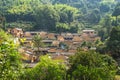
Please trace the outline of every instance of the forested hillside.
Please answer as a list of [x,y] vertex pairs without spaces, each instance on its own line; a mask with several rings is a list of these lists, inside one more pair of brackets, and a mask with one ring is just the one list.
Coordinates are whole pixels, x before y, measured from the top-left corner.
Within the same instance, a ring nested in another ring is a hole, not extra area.
[[[114,11],[115,6],[116,6],[119,1],[120,0],[13,0],[15,1],[9,0],[2,0],[0,3],[0,5],[1,21],[4,17],[4,21],[2,22],[6,22],[6,24],[4,24],[4,28],[6,25],[7,29],[9,27],[19,27],[24,29],[25,30],[41,30],[53,32],[72,32],[74,33],[79,32],[83,29],[88,28],[92,28],[98,31],[99,36],[101,36],[102,40],[106,39],[112,27],[115,26],[115,20],[116,20],[114,16],[112,16],[112,14]],[[120,18],[118,16],[118,25],[119,23]]]

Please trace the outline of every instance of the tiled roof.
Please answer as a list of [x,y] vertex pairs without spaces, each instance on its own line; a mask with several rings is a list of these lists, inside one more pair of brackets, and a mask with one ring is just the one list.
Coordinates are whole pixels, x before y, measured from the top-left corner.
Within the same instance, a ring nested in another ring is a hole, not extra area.
[[83,32],[94,32],[96,30],[83,30]]

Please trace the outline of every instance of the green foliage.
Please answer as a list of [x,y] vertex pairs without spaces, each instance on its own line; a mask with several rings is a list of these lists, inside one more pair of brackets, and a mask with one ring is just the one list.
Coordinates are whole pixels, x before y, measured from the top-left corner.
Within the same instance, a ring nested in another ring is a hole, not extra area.
[[[64,31],[62,32],[69,31],[71,28],[71,23],[73,24],[72,22],[77,20],[76,18],[78,11],[79,10],[70,6],[59,4],[54,5],[56,6],[50,5],[42,5],[35,9],[35,14],[36,24],[37,24],[35,28],[37,29],[41,29],[47,31],[53,31],[58,30],[56,31],[61,32]],[[75,27],[76,29],[76,26]],[[77,30],[76,31],[77,33]]]
[[[12,23],[16,23],[14,22],[19,21],[35,23],[35,25],[33,25],[35,31],[36,30],[42,30],[55,32],[56,30],[60,32],[62,31],[65,32],[78,32],[82,29],[87,28],[94,28],[92,27],[98,25],[101,20],[107,15],[111,15],[112,13],[113,12],[113,16],[117,15],[119,14],[118,7],[119,9],[118,4],[116,7],[114,11],[114,13],[113,10],[115,6],[118,1],[114,0],[108,0],[110,1],[102,0],[26,0],[18,0],[10,1],[12,0],[7,0],[5,1],[1,1],[0,4],[0,12],[6,17],[6,21]],[[116,23],[114,20],[113,22],[114,26]],[[103,33],[103,37],[105,35],[107,38],[106,33],[104,34]],[[99,24],[102,26],[104,25]],[[82,23],[82,28],[81,26]],[[58,30],[61,29],[63,30]],[[67,26],[67,30],[66,28]],[[106,29],[106,26],[105,27]],[[26,31],[26,28],[25,29]]]
[[109,4],[103,4],[103,2],[100,6],[100,11],[103,12],[109,12],[110,8]]
[[38,49],[38,51],[40,51],[39,48],[43,47],[44,45],[42,41],[42,39],[39,34],[38,34],[34,36],[32,40],[33,44],[34,47]]
[[107,15],[103,18],[102,18],[99,24],[101,25],[99,29],[98,27],[98,31],[97,29],[98,33],[99,37],[100,36],[102,41],[103,41],[109,37],[107,36],[109,36],[113,26],[112,27],[112,22],[114,19],[115,18],[110,16],[112,15]]
[[25,74],[22,75],[25,77],[22,77],[22,80],[65,80],[66,70],[65,66],[62,61],[59,61],[53,60],[49,57],[51,56],[46,55],[48,56],[41,56],[40,58],[40,62],[33,68],[32,69],[28,69],[25,73]]
[[120,14],[120,3],[118,3],[115,8],[114,12],[113,12],[112,16],[119,16]]
[[57,31],[60,32],[64,32],[69,31],[70,27],[69,26],[66,22],[66,24],[64,23],[57,23],[56,28]]
[[14,80],[18,79],[19,75],[20,77],[21,69],[21,65],[20,56],[17,50],[15,45],[12,40],[11,38],[10,40],[10,38],[6,33],[1,30],[0,31],[0,75],[1,73],[0,78],[2,80],[12,80],[10,79]]
[[118,26],[118,19],[117,19],[120,14],[120,3],[118,3],[115,8],[112,14],[112,16],[115,16],[116,18],[115,26]]
[[72,32],[78,32],[79,29],[77,28],[81,27],[78,21],[77,22],[77,17],[79,14],[77,13],[81,12],[76,8],[66,5],[58,4],[57,3],[54,7],[55,9],[58,13],[60,17],[59,23],[58,21],[56,27],[56,28],[58,32],[67,32],[65,31]]
[[78,12],[78,9],[67,5],[57,4],[56,6],[55,4],[55,9],[59,14],[60,18],[60,22],[64,23],[68,23],[73,22],[74,19],[75,21],[75,17]]
[[1,28],[0,30],[0,43],[4,42],[2,41],[7,41],[9,38],[7,34],[8,33],[5,33]]
[[68,71],[68,75],[69,75],[71,79],[76,80],[113,80],[114,77],[116,72],[116,66],[117,66],[115,61],[109,56],[105,55],[100,55],[100,54],[93,51],[88,52],[87,50],[87,52],[83,51],[78,51],[75,55],[71,57],[69,63],[70,61],[70,69]]
[[17,21],[15,22],[11,22],[6,24],[6,27],[9,28],[17,28],[15,27],[20,28],[21,28],[26,31],[32,30],[34,25],[36,24],[32,22],[21,21]]
[[36,23],[38,27],[36,28],[44,30],[50,29],[51,31],[55,31],[56,22],[59,20],[59,16],[55,10],[54,10],[53,6],[49,5],[51,6],[45,5],[41,5],[43,6],[38,6],[40,7],[36,8],[35,13],[35,18],[37,23]]
[[101,16],[100,15],[100,11],[97,9],[93,10],[89,15],[88,13],[88,17],[87,17],[89,22],[91,23],[95,23],[93,24],[98,23],[99,23]]
[[120,56],[120,36],[119,38],[120,34],[120,27],[119,26],[117,27],[113,27],[112,31],[111,32],[110,37],[107,42],[107,46],[108,52],[110,52],[112,56],[116,58]]

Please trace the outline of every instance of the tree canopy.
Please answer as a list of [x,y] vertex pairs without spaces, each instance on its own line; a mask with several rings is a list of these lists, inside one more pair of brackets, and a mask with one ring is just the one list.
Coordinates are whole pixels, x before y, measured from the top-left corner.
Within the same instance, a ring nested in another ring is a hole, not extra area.
[[119,27],[114,27],[111,32],[110,37],[108,40],[107,44],[108,52],[110,52],[112,56],[116,58],[120,56],[120,36],[119,38],[120,34],[120,27],[118,26]]
[[[28,30],[42,30],[53,32],[57,31],[58,32],[80,32],[81,29],[90,28],[95,28],[92,26],[102,25],[100,26],[104,26],[99,23],[104,19],[105,19],[105,16],[113,14],[114,17],[117,14],[119,14],[119,11],[117,10],[119,7],[114,7],[120,1],[112,0],[107,1],[103,0],[26,0],[28,1],[23,0],[19,0],[10,1],[12,0],[7,0],[5,1],[1,1],[0,4],[0,11],[4,16],[6,19],[6,21],[9,25],[5,27],[9,27],[10,24],[15,24],[15,22],[19,22],[18,24],[22,22],[22,21],[25,22],[25,23],[30,22],[30,24],[34,24],[31,29],[28,28]],[[114,13],[113,10],[114,8],[115,8]],[[24,25],[28,27],[27,24]],[[27,28],[24,29],[27,30]]]
[[68,71],[68,77],[70,74],[70,78],[74,80],[80,79],[83,80],[98,80],[96,79],[103,80],[110,80],[114,79],[114,78],[116,71],[116,66],[117,66],[115,61],[109,56],[105,55],[102,55],[93,51],[86,52],[84,51],[78,51],[75,55],[70,58],[70,69]]

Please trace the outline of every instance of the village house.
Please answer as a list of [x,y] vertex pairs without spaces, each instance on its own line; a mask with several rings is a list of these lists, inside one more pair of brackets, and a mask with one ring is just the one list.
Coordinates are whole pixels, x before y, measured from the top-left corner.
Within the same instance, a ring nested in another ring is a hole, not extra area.
[[57,40],[62,42],[63,40],[64,42],[64,37],[62,35],[58,35],[57,38]]
[[43,31],[41,33],[40,31],[40,36],[42,39],[46,39],[47,38],[47,34],[49,33]]
[[29,31],[31,32],[26,32],[24,33],[24,37],[34,37],[35,35],[39,35],[40,33],[41,32],[33,31]]
[[72,41],[75,42],[82,42],[84,40],[79,36],[73,36],[73,37]]
[[89,30],[84,30],[83,29],[82,34],[86,34],[91,37],[92,36],[93,36],[97,35],[95,31],[96,30],[91,30],[87,29]]
[[56,40],[56,38],[54,33],[48,33],[47,35],[47,39],[54,40]]
[[19,51],[21,56],[23,56],[21,58],[23,61],[31,63],[31,62],[35,62],[37,58],[37,56],[35,56],[33,50],[25,48],[19,48],[18,51]]
[[11,29],[7,29],[9,30],[7,31],[15,37],[19,37],[19,38],[23,36],[23,30],[20,28],[15,28]]
[[52,43],[53,46],[58,47],[59,47],[60,41],[54,40]]
[[41,41],[45,44],[44,45],[48,46],[52,46],[53,40],[43,40]]
[[31,37],[31,33],[29,32],[25,32],[24,35],[24,37]]
[[65,41],[68,41],[73,39],[73,35],[70,33],[61,33],[61,36],[63,36]]

